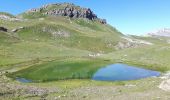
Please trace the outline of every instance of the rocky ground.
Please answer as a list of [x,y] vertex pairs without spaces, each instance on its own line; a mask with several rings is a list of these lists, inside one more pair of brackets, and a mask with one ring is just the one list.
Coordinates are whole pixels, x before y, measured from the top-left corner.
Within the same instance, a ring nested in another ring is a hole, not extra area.
[[[168,77],[169,73],[161,77],[156,77],[145,79],[133,81],[121,82],[108,82],[84,81],[84,83],[76,86],[77,87],[70,87],[73,81],[67,81],[63,84],[67,84],[64,88],[60,88],[62,87],[58,85],[63,83],[42,83],[44,84],[38,83],[23,83],[17,82],[5,76],[6,72],[1,72],[0,79],[0,99],[6,100],[13,99],[23,99],[48,100],[82,100],[80,99],[89,100],[114,100],[112,99],[119,100],[124,100],[128,98],[128,99],[133,100],[169,100],[170,98],[170,82]],[[52,85],[49,84],[54,84]]]

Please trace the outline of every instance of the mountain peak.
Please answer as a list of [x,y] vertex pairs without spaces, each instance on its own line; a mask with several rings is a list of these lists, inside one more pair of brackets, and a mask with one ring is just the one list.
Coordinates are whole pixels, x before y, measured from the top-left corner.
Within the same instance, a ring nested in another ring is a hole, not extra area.
[[170,28],[162,28],[164,29],[160,29],[156,31],[148,33],[149,36],[157,36],[166,37],[170,37]]
[[26,12],[26,14],[42,14],[42,16],[66,16],[70,18],[86,18],[86,19],[99,21],[100,23],[105,24],[107,23],[105,19],[101,19],[97,17],[97,15],[93,13],[93,11],[89,8],[83,8],[79,6],[77,6],[72,3],[56,3],[52,4],[48,4],[43,6],[39,8],[32,9]]

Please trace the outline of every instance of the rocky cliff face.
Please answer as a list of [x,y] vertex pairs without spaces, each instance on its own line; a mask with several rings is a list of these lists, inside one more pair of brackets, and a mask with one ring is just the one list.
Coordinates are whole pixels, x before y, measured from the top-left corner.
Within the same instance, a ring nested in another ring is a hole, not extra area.
[[85,18],[91,20],[96,20],[103,24],[106,24],[107,23],[105,19],[101,19],[97,17],[97,15],[93,13],[93,11],[89,8],[82,8],[79,6],[73,5],[75,4],[65,3],[60,3],[62,4],[57,3],[56,4],[52,4],[44,5],[44,6],[40,8],[34,9],[29,10],[27,13],[36,13],[34,12],[43,13],[45,15],[60,16],[67,16],[71,18]]

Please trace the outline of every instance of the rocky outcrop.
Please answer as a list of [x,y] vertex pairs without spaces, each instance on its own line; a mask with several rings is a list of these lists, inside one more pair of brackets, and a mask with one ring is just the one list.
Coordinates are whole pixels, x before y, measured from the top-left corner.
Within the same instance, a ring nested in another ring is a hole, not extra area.
[[14,18],[16,17],[11,17],[6,15],[0,14],[0,18],[1,20],[14,21],[22,21],[22,19]]
[[73,4],[68,3],[64,3],[58,4],[58,3],[56,4],[52,4],[46,5],[40,8],[34,9],[29,10],[28,12],[39,12],[44,14],[45,15],[60,16],[66,16],[72,18],[85,18],[91,20],[96,20],[103,24],[104,24],[108,23],[106,21],[106,19],[102,19],[98,18],[96,14],[94,14],[92,10],[89,8],[82,8]]
[[7,32],[8,30],[8,29],[4,27],[0,27],[0,31]]
[[84,8],[80,9],[77,9],[73,7],[66,7],[63,9],[56,9],[46,12],[47,15],[52,15],[67,16],[73,18],[86,18],[90,20],[98,19],[97,18],[97,16],[90,10],[92,9],[87,8],[89,9]]
[[116,49],[120,49],[131,48],[135,48],[140,46],[149,45],[153,45],[153,43],[147,41],[131,38],[133,37],[121,37],[125,40],[123,41],[118,42],[117,46],[116,44]]

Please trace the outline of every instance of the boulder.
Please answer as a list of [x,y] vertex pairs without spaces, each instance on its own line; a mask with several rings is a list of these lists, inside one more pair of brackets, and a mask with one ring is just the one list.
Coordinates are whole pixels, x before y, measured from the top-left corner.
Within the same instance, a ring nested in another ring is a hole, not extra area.
[[102,19],[100,22],[103,24],[107,24],[107,23],[106,19]]

